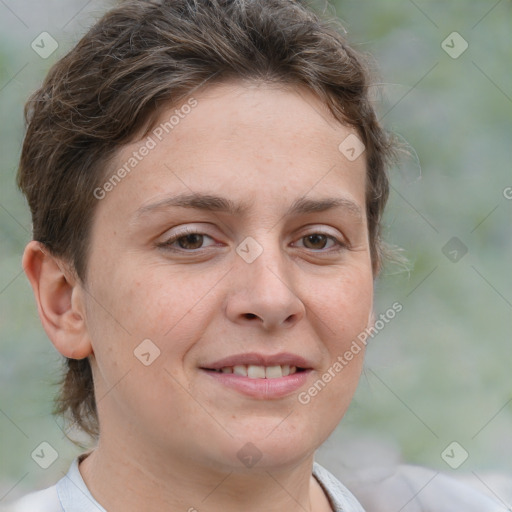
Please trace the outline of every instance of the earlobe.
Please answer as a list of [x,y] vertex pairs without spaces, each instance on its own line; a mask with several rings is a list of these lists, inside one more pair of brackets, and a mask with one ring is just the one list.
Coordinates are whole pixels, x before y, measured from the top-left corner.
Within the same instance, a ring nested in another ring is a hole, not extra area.
[[32,286],[38,309],[39,317],[48,336],[58,351],[66,357],[73,359],[82,359],[92,354],[92,348],[86,326],[82,287],[78,280],[74,277],[62,260],[55,257],[39,242],[31,240],[25,249],[22,264],[25,272]]

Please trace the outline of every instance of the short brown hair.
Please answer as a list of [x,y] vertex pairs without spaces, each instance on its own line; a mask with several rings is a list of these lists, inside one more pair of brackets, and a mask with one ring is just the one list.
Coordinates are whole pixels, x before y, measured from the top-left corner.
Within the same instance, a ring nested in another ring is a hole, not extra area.
[[[33,238],[46,246],[50,253],[68,262],[80,280],[86,282],[89,232],[97,201],[93,191],[104,181],[109,160],[120,147],[151,128],[162,106],[177,104],[201,85],[233,79],[254,80],[306,87],[315,93],[327,106],[337,120],[355,128],[366,148],[367,176],[366,204],[372,263],[375,276],[380,269],[382,254],[380,224],[389,189],[386,166],[393,153],[391,138],[378,123],[369,92],[371,76],[367,59],[348,46],[337,19],[322,18],[300,0],[182,0],[140,1],[123,3],[103,16],[65,57],[52,67],[40,89],[31,96],[24,108],[27,126],[18,175],[18,185],[27,197],[33,220]],[[80,428],[94,437],[99,431],[91,369],[88,359],[78,360],[67,359],[67,371],[56,405],[56,412],[69,414]]]

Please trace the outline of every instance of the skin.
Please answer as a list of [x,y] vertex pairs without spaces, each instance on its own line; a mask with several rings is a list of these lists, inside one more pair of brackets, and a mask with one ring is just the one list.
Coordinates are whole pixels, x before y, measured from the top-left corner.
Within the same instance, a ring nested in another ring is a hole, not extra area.
[[[354,130],[333,119],[324,104],[308,90],[260,83],[226,82],[193,93],[198,105],[97,205],[90,240],[90,251],[85,284],[80,282],[66,264],[48,254],[36,241],[27,244],[23,264],[34,290],[42,323],[56,348],[66,357],[91,358],[102,435],[96,448],[79,466],[91,494],[109,511],[169,510],[234,511],[332,510],[326,497],[311,473],[314,453],[341,420],[355,391],[363,363],[364,349],[306,406],[298,402],[298,392],[309,389],[370,323],[373,297],[373,279],[365,206],[365,155],[350,162],[337,147]],[[198,367],[221,358],[245,352],[299,354],[314,366],[304,387],[282,398],[267,400],[249,397],[214,381]],[[247,212],[236,214],[179,207],[148,209],[148,205],[189,192],[216,194],[247,205]],[[355,208],[339,207],[324,211],[286,216],[285,211],[298,198],[318,199],[332,196],[351,201]],[[149,339],[160,349],[160,355],[146,367],[133,354],[143,339]],[[250,264],[237,254],[236,247],[250,235],[264,251]],[[254,467],[244,467],[236,453],[249,441],[263,454]],[[141,147],[144,138],[120,149],[106,179]],[[185,227],[204,234],[203,243],[189,237],[166,248],[160,245]],[[341,247],[331,238],[312,241],[305,236],[323,232],[346,245]],[[168,120],[176,106],[162,110],[161,121]]]

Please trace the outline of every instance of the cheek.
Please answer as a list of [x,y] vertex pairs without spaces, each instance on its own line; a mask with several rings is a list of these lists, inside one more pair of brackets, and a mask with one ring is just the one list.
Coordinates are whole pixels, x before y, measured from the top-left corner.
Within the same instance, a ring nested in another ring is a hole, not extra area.
[[359,341],[358,337],[368,325],[373,305],[373,276],[371,272],[348,272],[324,285],[311,288],[311,297],[317,297],[313,306],[318,332],[320,332],[321,348],[325,355],[323,367],[319,370],[314,381],[298,395],[298,410],[314,418],[323,418],[322,426],[318,428],[319,444],[327,438],[346,412],[357,387],[364,363],[365,345]]
[[[122,261],[113,268],[98,273],[94,289],[95,298],[101,307],[112,313],[111,318],[118,327],[124,327],[127,331],[144,335],[145,329],[160,336],[173,326],[173,321],[183,315],[201,295],[201,282],[190,276],[185,277],[185,273],[174,272],[162,265],[148,266],[147,262],[139,262],[134,258],[134,262]],[[207,284],[203,278],[203,287]]]
[[311,306],[322,322],[324,338],[330,352],[337,349],[341,349],[355,339],[359,333],[367,327],[373,305],[373,276],[369,268],[365,267],[361,269],[348,270],[337,276],[330,279],[313,281],[310,287]]
[[[118,365],[131,365],[134,360],[134,351],[143,340],[150,339],[165,356],[168,348],[172,348],[173,358],[181,358],[191,346],[211,320],[211,314],[217,310],[213,308],[208,309],[211,299],[208,294],[223,275],[217,272],[203,273],[177,271],[165,264],[149,265],[135,262],[123,265],[121,260],[115,268],[105,269],[99,273],[91,293],[89,323],[92,327],[93,344],[98,361],[103,352],[115,350]],[[109,354],[104,354],[102,360],[109,360]]]
[[95,383],[99,396],[105,396],[100,405],[103,413],[107,410],[133,415],[133,409],[144,410],[157,421],[162,420],[162,403],[179,403],[185,417],[187,417],[190,399],[177,382],[184,382],[180,361],[201,334],[204,325],[198,300],[208,292],[210,278],[194,279],[184,274],[169,275],[169,270],[162,267],[137,269],[137,265],[123,267],[120,261],[118,266],[98,273],[89,295],[88,320],[95,357]]

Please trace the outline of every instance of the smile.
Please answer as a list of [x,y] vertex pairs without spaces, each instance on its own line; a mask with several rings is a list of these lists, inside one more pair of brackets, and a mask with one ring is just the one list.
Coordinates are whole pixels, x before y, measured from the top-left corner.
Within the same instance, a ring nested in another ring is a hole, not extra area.
[[303,371],[303,369],[288,365],[261,366],[259,365],[236,365],[234,366],[226,366],[216,370],[211,370],[219,373],[228,374],[233,374],[254,379],[274,379],[284,377],[295,374],[298,371]]

